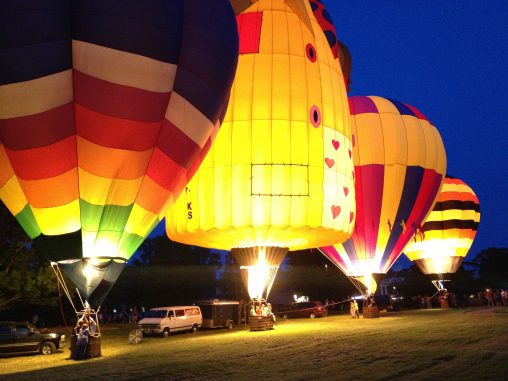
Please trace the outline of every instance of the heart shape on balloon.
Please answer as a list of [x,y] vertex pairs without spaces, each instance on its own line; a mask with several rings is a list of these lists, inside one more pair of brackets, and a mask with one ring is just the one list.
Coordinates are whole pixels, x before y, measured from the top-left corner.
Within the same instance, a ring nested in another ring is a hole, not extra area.
[[325,162],[328,167],[328,168],[332,168],[335,162],[335,160],[334,159],[326,158],[325,157]]
[[346,197],[348,196],[349,190],[347,187],[343,187],[343,190]]
[[340,206],[336,205],[338,206],[332,205],[331,208],[332,215],[334,219],[340,214],[341,210]]
[[350,217],[349,221],[351,224],[354,218],[354,212],[351,211],[350,213]]
[[340,142],[336,140],[333,139],[332,142],[332,144],[335,150],[339,150],[338,149],[340,146]]

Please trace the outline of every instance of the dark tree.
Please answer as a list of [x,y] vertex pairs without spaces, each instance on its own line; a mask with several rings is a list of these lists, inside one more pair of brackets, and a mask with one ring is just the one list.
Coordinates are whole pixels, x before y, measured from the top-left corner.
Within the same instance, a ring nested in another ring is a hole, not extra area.
[[197,246],[191,246],[176,242],[170,240],[166,235],[146,239],[138,251],[139,253],[133,263],[135,265],[156,265],[160,266],[175,265],[221,265],[221,256],[220,252]]
[[0,203],[0,309],[6,310],[19,303],[26,303],[34,305],[54,305],[57,301],[56,294],[56,279],[49,265],[49,261],[33,248],[33,243],[4,205]]
[[272,292],[274,296],[278,294],[296,294],[308,296],[311,300],[333,300],[337,301],[342,300],[351,295],[357,293],[354,287],[347,277],[337,268],[322,254],[317,249],[289,252],[287,257],[280,269],[274,284]]
[[473,262],[478,266],[478,275],[480,286],[491,288],[508,288],[508,248],[488,248],[477,254]]

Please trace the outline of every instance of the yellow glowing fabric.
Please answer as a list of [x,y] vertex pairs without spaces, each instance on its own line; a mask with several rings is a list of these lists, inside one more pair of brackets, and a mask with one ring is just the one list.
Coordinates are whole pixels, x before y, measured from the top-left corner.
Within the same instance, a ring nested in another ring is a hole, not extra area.
[[421,230],[417,232],[405,248],[404,253],[426,274],[440,274],[456,272],[469,250],[476,235],[480,219],[480,208],[478,198],[472,189],[460,179],[450,177],[446,177],[436,203]]
[[355,206],[351,136],[348,103],[341,69],[333,56],[326,39],[306,0],[260,0],[252,4],[237,16],[240,40],[240,58],[226,116],[212,148],[194,177],[167,215],[167,233],[172,240],[202,246],[228,250],[234,247],[270,246],[286,247],[292,250],[316,247],[341,242],[350,236],[354,224]]

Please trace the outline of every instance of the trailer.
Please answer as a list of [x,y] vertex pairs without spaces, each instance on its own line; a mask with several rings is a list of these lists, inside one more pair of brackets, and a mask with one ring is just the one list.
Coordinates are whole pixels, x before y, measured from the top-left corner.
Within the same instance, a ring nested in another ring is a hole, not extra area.
[[240,316],[239,301],[225,300],[213,299],[211,300],[204,300],[196,301],[195,305],[199,306],[201,310],[203,318],[203,322],[202,327],[207,328],[225,328],[232,329],[235,325],[239,324]]

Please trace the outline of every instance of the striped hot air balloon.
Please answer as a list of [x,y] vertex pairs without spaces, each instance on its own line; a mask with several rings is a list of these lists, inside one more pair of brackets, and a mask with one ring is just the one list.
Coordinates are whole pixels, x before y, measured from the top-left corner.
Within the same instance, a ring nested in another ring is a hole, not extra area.
[[371,275],[375,273],[386,273],[401,254],[403,249],[432,208],[446,172],[446,156],[442,140],[436,127],[429,122],[422,113],[415,108],[399,101],[373,96],[357,96],[349,98],[351,115],[354,152],[356,201],[357,205],[356,225],[352,237],[344,243],[321,248],[322,252],[348,276],[359,279],[371,293],[375,291],[375,283]]
[[[347,239],[351,233],[355,214],[353,171],[349,110],[341,70],[315,17],[307,0],[288,0],[282,1],[260,0],[237,2],[239,13],[237,17],[240,39],[240,58],[227,113],[223,125],[209,154],[168,215],[167,232],[171,239],[184,243],[232,251],[240,266],[251,273],[246,281],[252,297],[265,296],[280,263],[288,251],[322,246]],[[252,284],[253,275],[262,282],[262,286]]]
[[176,198],[199,165],[210,146],[224,113],[237,62],[238,42],[234,14],[228,0],[66,1],[39,0],[35,1],[2,1],[0,7],[0,197],[30,237],[65,234],[82,229],[83,257],[117,257],[128,259],[157,224],[166,205]]
[[465,183],[459,179],[448,176],[444,179],[436,204],[423,225],[414,235],[403,251],[418,267],[425,274],[443,274],[456,272],[470,248],[476,235],[480,219],[480,207],[478,199],[473,190]]

